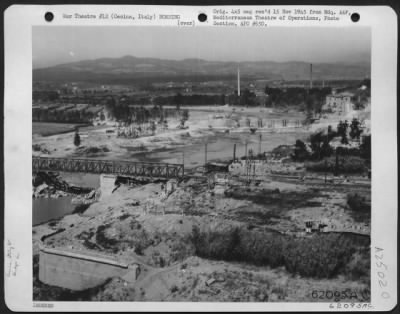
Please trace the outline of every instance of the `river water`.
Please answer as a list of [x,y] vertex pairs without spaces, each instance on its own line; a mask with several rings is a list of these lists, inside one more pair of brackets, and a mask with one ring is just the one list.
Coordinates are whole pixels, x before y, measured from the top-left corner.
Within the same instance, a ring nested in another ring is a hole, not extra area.
[[248,150],[252,149],[255,154],[259,152],[269,151],[280,145],[293,145],[297,139],[304,140],[309,134],[305,132],[281,133],[262,133],[260,146],[260,134],[240,133],[222,133],[209,136],[199,139],[193,139],[192,145],[180,145],[173,148],[137,153],[132,153],[129,159],[130,161],[148,162],[184,163],[185,167],[189,169],[195,167],[199,166],[204,164],[206,159],[205,152],[206,148],[205,145],[207,142],[207,161],[220,160],[228,160],[233,158],[234,145],[236,144],[236,157],[240,157],[245,155],[246,145]]
[[[72,204],[73,196],[64,196],[66,197],[55,198],[57,199],[49,198],[43,198],[33,199],[32,204],[33,204],[32,221],[33,225],[44,223],[53,219],[56,219],[72,213],[74,210],[76,205]],[[99,175],[95,174],[67,173],[60,173],[63,179],[71,185],[82,187],[99,188],[100,182]]]
[[33,225],[37,225],[48,221],[54,219],[60,218],[64,216],[73,212],[75,206],[71,203],[72,199],[72,196],[65,196],[67,197],[56,198],[58,199],[48,198],[43,198],[33,199],[33,210],[32,215],[33,213],[32,221]]

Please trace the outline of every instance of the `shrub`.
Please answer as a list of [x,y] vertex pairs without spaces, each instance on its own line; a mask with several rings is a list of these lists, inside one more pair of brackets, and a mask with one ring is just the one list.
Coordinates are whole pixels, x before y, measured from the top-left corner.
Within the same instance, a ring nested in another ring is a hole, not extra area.
[[348,276],[351,280],[360,280],[366,283],[369,283],[369,276],[365,276],[370,273],[370,259],[365,257],[369,256],[369,249],[363,249],[355,252],[351,258],[345,269]]
[[367,135],[362,137],[362,142],[360,146],[360,156],[368,160],[371,160],[371,135]]
[[41,146],[39,144],[36,144],[32,145],[32,150],[36,152],[42,151],[41,150]]
[[80,136],[77,130],[74,137],[74,144],[76,147],[80,146],[81,142]]
[[106,233],[105,233],[108,228],[110,228],[110,224],[105,224],[107,225],[100,225],[97,229],[95,235],[96,233],[96,242],[103,247],[107,249],[113,249],[117,243],[118,242],[114,239],[111,239],[107,237]]
[[[306,277],[329,278],[341,274],[346,274],[346,267],[356,250],[368,248],[369,238],[359,236],[339,234],[321,234],[304,238],[295,238],[268,231],[250,231],[245,228],[234,228],[216,231],[200,231],[198,227],[194,227],[192,237],[197,255],[205,258],[241,261],[263,266],[278,267],[283,266],[292,274],[296,273]],[[367,275],[366,270],[363,266],[358,270],[361,275]],[[364,259],[369,260],[369,255],[365,254]]]
[[333,158],[326,158],[322,160],[315,162],[306,162],[305,165],[306,170],[310,171],[319,172],[334,172],[335,166],[335,159]]
[[325,157],[328,157],[332,155],[333,151],[333,150],[329,143],[331,139],[330,134],[325,135],[323,132],[319,132],[310,135],[310,146],[312,151],[312,155],[311,156],[313,159],[320,160]]
[[118,217],[120,221],[122,221],[132,216],[128,214],[124,214]]
[[[347,156],[343,157],[338,157],[338,172],[343,173],[363,173],[366,169],[365,162],[362,158],[354,156]],[[326,158],[320,161],[314,162],[307,162],[305,165],[306,169],[310,171],[321,172],[335,172],[336,164],[336,157],[329,157],[331,158]]]
[[299,140],[296,140],[296,142],[294,150],[294,154],[291,155],[292,159],[295,161],[299,161],[301,162],[307,160],[310,156],[310,154],[307,149],[306,145],[303,141]]
[[360,156],[360,149],[355,147],[349,147],[351,148],[340,146],[336,149],[338,155],[341,156]]
[[347,204],[351,210],[358,212],[369,212],[371,208],[367,201],[366,202],[366,198],[356,193],[352,193],[347,195]]
[[89,208],[91,204],[85,204],[84,203],[76,205],[74,210],[73,213],[76,214],[76,213],[80,214],[84,212]]
[[232,260],[235,259],[235,249],[240,241],[239,236],[239,231],[236,227],[226,231],[218,231],[200,232],[198,227],[194,225],[192,232],[192,239],[195,247],[195,251],[197,255],[202,256],[207,256],[216,259]]
[[179,290],[177,286],[175,285],[173,285],[170,289],[171,293],[174,293],[178,291]]
[[365,171],[366,169],[364,160],[358,157],[352,156],[350,157],[344,158],[343,157],[341,165],[339,162],[339,171],[346,173],[360,173]]
[[[271,153],[275,158],[280,158],[289,157],[293,155],[294,151],[295,148],[291,145],[279,145],[272,150]],[[297,145],[297,142],[296,143]]]

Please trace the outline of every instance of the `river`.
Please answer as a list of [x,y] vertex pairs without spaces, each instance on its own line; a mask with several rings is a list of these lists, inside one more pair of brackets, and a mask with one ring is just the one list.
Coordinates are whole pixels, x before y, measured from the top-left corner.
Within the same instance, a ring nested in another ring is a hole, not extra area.
[[[73,196],[64,196],[66,197],[55,198],[40,198],[32,200],[33,204],[32,221],[33,225],[41,224],[54,219],[60,218],[66,215],[71,214],[74,210],[76,205],[72,204]],[[99,175],[95,174],[67,173],[59,173],[65,181],[72,185],[83,187],[98,188],[100,183]]]
[[297,139],[303,140],[310,135],[305,132],[281,133],[262,133],[260,146],[260,134],[240,133],[224,133],[222,132],[217,134],[198,139],[193,139],[192,145],[180,145],[173,148],[136,153],[132,153],[128,159],[132,161],[146,162],[155,162],[180,163],[184,162],[185,168],[193,168],[204,164],[205,160],[205,145],[207,142],[207,161],[220,160],[228,160],[233,158],[233,154],[234,144],[236,144],[236,157],[244,156],[247,142],[247,150],[252,149],[255,154],[259,152],[269,151],[280,145],[293,145]]
[[35,225],[43,223],[53,219],[61,218],[67,214],[71,214],[75,207],[72,203],[72,196],[65,196],[67,197],[56,198],[58,199],[48,198],[40,198],[32,200],[33,204],[32,220],[32,224]]

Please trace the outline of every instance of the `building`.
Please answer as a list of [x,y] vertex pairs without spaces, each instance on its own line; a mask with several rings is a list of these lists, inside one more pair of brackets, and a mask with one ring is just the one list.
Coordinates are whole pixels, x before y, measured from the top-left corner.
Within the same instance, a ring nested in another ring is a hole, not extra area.
[[324,106],[323,104],[322,110],[325,111],[337,114],[341,116],[344,116],[353,109],[352,96],[353,98],[354,94],[348,92],[344,92],[336,94],[334,91],[332,94],[326,96],[326,100]]
[[254,92],[256,97],[256,101],[259,106],[265,107],[266,105],[267,99],[267,95],[262,91],[257,91],[257,90]]

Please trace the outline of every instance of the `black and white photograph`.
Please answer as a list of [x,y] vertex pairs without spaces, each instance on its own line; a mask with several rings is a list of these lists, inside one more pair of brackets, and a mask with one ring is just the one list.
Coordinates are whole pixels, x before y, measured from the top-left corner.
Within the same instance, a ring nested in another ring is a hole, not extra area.
[[371,28],[320,27],[226,28],[200,27],[181,29],[171,27],[61,26],[32,26],[32,221],[33,301],[295,302],[370,302],[371,172],[371,100]]
[[398,180],[397,175],[397,14],[386,6],[217,6],[95,5],[13,5],[4,12],[4,285],[6,306],[13,311],[274,311],[390,311],[397,303]]

